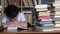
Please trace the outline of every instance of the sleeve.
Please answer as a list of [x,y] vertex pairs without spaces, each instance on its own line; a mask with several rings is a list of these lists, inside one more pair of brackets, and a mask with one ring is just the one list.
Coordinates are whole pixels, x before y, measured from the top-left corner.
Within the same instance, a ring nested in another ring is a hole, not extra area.
[[23,21],[27,20],[26,19],[24,13],[20,13],[18,17],[18,22]]
[[7,22],[7,18],[5,14],[2,18],[2,23],[6,24]]
[[21,16],[21,21],[26,21],[26,19],[24,13],[22,13]]

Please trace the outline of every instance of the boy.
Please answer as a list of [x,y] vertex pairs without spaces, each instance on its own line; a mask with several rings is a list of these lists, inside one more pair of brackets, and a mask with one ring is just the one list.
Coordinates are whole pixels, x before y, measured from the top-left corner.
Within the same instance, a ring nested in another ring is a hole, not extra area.
[[4,15],[2,19],[2,24],[4,28],[8,28],[10,26],[19,26],[19,27],[24,29],[27,28],[27,23],[26,19],[24,15],[24,13],[20,13],[18,7],[14,5],[9,5],[4,12]]

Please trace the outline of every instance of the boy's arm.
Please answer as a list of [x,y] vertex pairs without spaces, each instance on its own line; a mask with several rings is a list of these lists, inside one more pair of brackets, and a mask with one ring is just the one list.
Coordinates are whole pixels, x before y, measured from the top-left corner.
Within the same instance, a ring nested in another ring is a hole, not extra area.
[[27,21],[25,21],[21,22],[17,23],[19,22],[15,22],[16,26],[19,26],[21,28],[27,28]]
[[8,27],[13,25],[13,22],[7,22],[9,23],[4,23],[2,24],[4,28],[8,28]]
[[4,28],[8,28],[8,25],[6,24],[2,24]]

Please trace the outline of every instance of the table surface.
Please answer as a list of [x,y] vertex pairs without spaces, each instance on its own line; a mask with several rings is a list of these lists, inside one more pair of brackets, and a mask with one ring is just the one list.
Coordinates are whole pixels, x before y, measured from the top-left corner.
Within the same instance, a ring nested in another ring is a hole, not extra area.
[[2,32],[0,32],[1,33],[60,33],[60,31],[50,31],[42,32],[42,31],[31,28],[30,28],[26,30],[22,30],[16,31],[18,30],[14,31],[16,30],[12,31],[14,30],[8,31],[6,29]]

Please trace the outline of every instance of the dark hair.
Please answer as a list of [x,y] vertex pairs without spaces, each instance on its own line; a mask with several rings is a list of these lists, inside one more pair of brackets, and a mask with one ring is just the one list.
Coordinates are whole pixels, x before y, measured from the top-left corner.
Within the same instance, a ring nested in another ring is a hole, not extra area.
[[7,17],[13,18],[17,16],[15,15],[18,15],[19,10],[17,6],[13,5],[9,5],[8,8],[7,6],[4,12],[5,13]]

